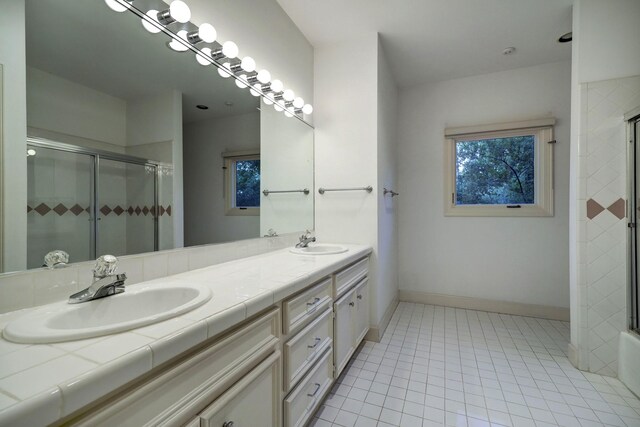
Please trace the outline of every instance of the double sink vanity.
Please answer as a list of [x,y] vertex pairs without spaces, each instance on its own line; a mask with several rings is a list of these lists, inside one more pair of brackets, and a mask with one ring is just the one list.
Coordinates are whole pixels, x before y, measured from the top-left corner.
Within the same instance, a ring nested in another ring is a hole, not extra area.
[[[232,427],[255,426],[302,426],[307,424],[369,329],[368,258],[372,248],[358,245],[312,245],[305,249],[284,249],[128,286],[124,293],[80,304],[55,303],[11,314],[6,318],[0,347],[14,346],[4,369],[15,369],[15,374],[0,381],[0,391],[21,400],[0,412],[0,425],[174,425]],[[25,369],[24,361],[39,358],[39,364]]]

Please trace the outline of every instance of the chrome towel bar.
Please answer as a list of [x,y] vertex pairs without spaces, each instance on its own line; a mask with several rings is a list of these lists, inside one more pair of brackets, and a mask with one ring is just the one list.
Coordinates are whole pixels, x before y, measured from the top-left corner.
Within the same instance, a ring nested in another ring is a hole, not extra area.
[[309,188],[308,190],[306,187],[305,189],[297,190],[276,190],[278,191],[272,190],[270,190],[266,189],[262,191],[265,196],[269,196],[269,194],[293,193],[303,193],[307,196],[310,192]]
[[342,188],[322,188],[322,187],[318,189],[318,193],[322,195],[326,192],[347,191],[365,191],[370,194],[373,190],[372,186],[368,186],[366,187]]

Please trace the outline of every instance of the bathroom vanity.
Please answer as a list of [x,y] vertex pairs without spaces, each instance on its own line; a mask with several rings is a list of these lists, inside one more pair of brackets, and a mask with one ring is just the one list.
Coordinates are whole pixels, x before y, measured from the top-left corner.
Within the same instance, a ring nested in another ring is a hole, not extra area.
[[[155,329],[157,339],[143,340],[124,354],[85,373],[50,384],[48,391],[0,412],[0,425],[31,425],[52,423],[56,425],[109,426],[175,425],[231,427],[254,426],[302,426],[307,424],[365,336],[369,326],[368,258],[371,248],[346,244],[347,252],[330,255],[297,255],[286,249],[160,279],[130,287],[189,283],[196,283],[209,287],[213,295],[210,301],[193,311],[164,322],[120,334],[100,338],[98,343],[111,341],[118,347],[118,337],[130,339],[139,332],[149,337]],[[80,350],[68,352],[82,354],[82,341],[49,345],[71,349],[80,345]],[[18,351],[32,351],[44,345],[32,345]],[[174,330],[177,322],[185,327]]]

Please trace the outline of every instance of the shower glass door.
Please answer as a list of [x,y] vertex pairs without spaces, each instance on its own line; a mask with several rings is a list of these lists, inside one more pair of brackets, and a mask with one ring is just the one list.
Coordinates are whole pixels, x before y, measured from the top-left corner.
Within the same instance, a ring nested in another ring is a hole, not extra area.
[[640,117],[636,117],[635,119],[631,120],[629,129],[632,142],[632,148],[633,152],[631,165],[633,172],[630,201],[631,205],[630,231],[631,251],[630,298],[630,307],[631,311],[630,328],[634,330],[640,330],[640,286],[638,278],[640,271],[640,266],[639,243],[640,233],[638,220],[640,216]]
[[38,146],[28,145],[27,158],[28,184],[27,199],[27,268],[42,267],[44,257],[50,250],[61,249],[68,253],[73,262],[85,261],[93,258],[93,227],[91,213],[93,209],[93,194],[94,156],[85,154],[46,148]]
[[97,254],[111,254],[116,256],[156,251],[157,229],[155,210],[156,202],[156,166],[151,164],[141,164],[109,159],[101,157],[98,162],[97,187]]

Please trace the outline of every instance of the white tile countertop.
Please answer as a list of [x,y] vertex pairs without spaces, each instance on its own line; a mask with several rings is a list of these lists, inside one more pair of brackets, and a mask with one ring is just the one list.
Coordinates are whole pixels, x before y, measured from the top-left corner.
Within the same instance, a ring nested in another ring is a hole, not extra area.
[[[116,334],[94,338],[60,343],[31,345],[13,343],[0,338],[0,426],[45,425],[64,417],[211,337],[215,336],[341,268],[369,254],[372,247],[359,245],[343,245],[350,249],[342,254],[316,256],[292,254],[286,249],[233,261],[133,285],[131,287],[156,283],[199,284],[209,287],[214,295],[207,303],[192,311],[162,322]],[[0,315],[0,327],[33,310],[26,309]]]

